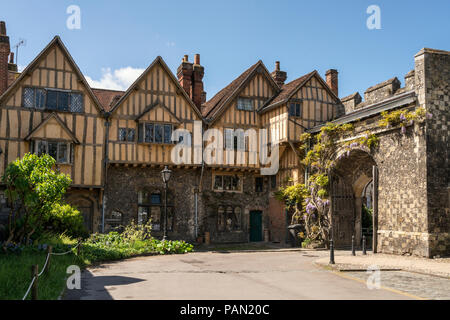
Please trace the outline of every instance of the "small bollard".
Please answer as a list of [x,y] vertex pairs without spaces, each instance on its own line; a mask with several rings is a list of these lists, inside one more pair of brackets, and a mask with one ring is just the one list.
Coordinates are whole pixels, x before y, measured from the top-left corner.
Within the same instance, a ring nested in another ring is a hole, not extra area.
[[353,234],[352,237],[352,256],[353,256],[357,255],[355,253],[355,238]]
[[366,252],[366,239],[365,235],[363,236],[362,245],[363,255],[364,255],[368,254]]
[[334,246],[333,239],[330,239],[330,260],[329,264],[335,264],[334,255]]
[[35,278],[34,282],[32,286],[31,293],[31,300],[38,300],[38,265],[32,265],[31,269],[32,279]]

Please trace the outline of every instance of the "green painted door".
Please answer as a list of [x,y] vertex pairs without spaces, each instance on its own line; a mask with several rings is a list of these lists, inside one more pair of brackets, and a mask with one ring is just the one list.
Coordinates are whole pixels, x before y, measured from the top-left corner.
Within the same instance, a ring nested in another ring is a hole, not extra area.
[[253,242],[263,241],[262,226],[262,212],[260,211],[251,211],[250,214],[250,241]]

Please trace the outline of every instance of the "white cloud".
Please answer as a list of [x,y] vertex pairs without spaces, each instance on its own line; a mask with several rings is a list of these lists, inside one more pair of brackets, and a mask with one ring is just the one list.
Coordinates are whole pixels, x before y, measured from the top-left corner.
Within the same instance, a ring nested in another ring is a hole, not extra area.
[[166,41],[166,46],[169,47],[173,47],[177,44],[176,43],[172,41],[168,41],[167,43]]
[[117,69],[112,71],[111,68],[102,68],[102,75],[100,80],[95,80],[88,76],[85,77],[91,87],[96,88],[108,89],[117,90],[124,90],[128,89],[131,84],[146,70],[144,69],[129,67]]

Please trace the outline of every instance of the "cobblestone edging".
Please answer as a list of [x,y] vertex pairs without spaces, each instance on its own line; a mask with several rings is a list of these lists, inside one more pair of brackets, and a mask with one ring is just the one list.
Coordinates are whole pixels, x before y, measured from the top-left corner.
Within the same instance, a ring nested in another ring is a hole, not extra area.
[[450,258],[433,259],[433,260],[414,257],[404,257],[398,256],[394,257],[382,254],[377,254],[376,258],[372,255],[351,257],[353,256],[336,256],[336,265],[329,265],[329,258],[321,258],[315,261],[315,264],[335,270],[342,271],[361,271],[366,270],[370,266],[376,265],[381,271],[386,271],[399,270],[412,272],[435,276],[443,277],[450,280]]

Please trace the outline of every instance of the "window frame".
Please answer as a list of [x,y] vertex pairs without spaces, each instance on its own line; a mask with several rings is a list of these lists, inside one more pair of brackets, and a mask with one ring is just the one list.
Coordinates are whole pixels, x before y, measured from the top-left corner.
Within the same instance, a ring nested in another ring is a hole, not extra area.
[[[164,227],[164,210],[165,206],[161,196],[164,195],[160,192],[149,192],[142,190],[138,191],[137,212],[137,223],[147,223],[148,219],[152,214],[152,208],[158,208],[159,212],[159,229],[156,228],[156,224],[152,223],[152,230],[156,232],[162,232]],[[168,224],[167,231],[173,232],[175,223],[175,209],[174,204],[168,202],[167,206],[168,212]],[[140,222],[140,208],[147,209],[147,213],[145,221]],[[155,202],[152,202],[152,197],[155,195],[159,195],[159,204]],[[141,198],[148,198],[146,202],[140,202]],[[142,196],[147,195],[146,197]]]
[[[120,143],[132,143],[136,142],[136,130],[135,128],[120,127],[118,128],[118,132],[117,141]],[[125,130],[125,140],[122,140],[121,137],[121,130]],[[131,141],[129,138],[130,132],[133,132],[133,138]]]
[[[242,111],[248,111],[250,112],[255,111],[254,99],[249,97],[238,97],[237,100],[236,105],[236,109]],[[244,102],[243,106],[239,103],[242,101],[250,102],[251,108],[249,109],[247,104],[245,103]]]
[[[240,136],[235,135],[237,129],[229,127],[225,127],[224,129],[223,127],[223,137],[224,141],[223,144],[224,150],[228,151],[243,152],[248,152],[249,150],[249,135],[246,135],[244,129],[244,133],[242,137],[243,138],[241,142],[242,144],[241,149],[238,148],[239,144],[239,140]],[[229,140],[227,139],[229,134],[226,132],[230,132],[228,131],[232,131],[231,136],[232,140],[231,138],[232,147],[228,145]]]
[[[222,233],[229,232],[243,232],[243,214],[242,216],[243,211],[240,206],[235,206],[223,204],[217,207],[217,231]],[[231,223],[229,225],[228,220],[231,219]]]
[[[143,144],[169,145],[173,145],[177,143],[177,141],[173,141],[171,140],[173,132],[176,130],[174,123],[160,122],[155,122],[143,121],[138,123],[138,130],[137,139],[138,143]],[[152,136],[150,141],[146,141],[146,132],[147,126],[152,127]],[[161,129],[161,142],[156,142],[156,128],[158,125]],[[166,142],[166,135],[165,128],[170,127],[170,142]]]
[[[243,176],[241,175],[225,174],[216,174],[216,173],[212,175],[212,190],[215,192],[225,192],[238,193],[242,193],[243,191]],[[230,187],[228,190],[225,186],[225,177],[230,179]],[[221,182],[221,186],[220,188],[216,188],[216,178],[220,178]],[[238,177],[238,188],[234,190],[233,186],[235,185],[235,181],[232,179]]]
[[[21,107],[28,109],[33,109],[43,111],[80,114],[84,113],[85,106],[84,101],[84,94],[82,91],[74,90],[68,90],[56,88],[50,88],[34,86],[24,86],[22,89],[22,98]],[[58,104],[58,95],[62,93],[67,93],[67,110],[60,110]],[[71,104],[72,100],[72,95],[79,95],[81,100],[82,108],[81,106],[82,111],[74,111]],[[56,92],[56,108],[49,108],[47,104],[48,102],[47,96],[49,91]],[[25,92],[30,89],[33,90],[33,106],[25,106]],[[43,101],[41,104],[40,108],[36,102],[38,90],[43,91]]]
[[[255,181],[254,179],[255,185],[255,192],[258,193],[263,193],[264,191],[264,178],[262,177],[255,177]],[[260,184],[257,182],[260,181]]]
[[[46,149],[40,154],[47,154],[51,156],[49,152],[49,143],[57,144],[56,153],[56,159],[52,156],[55,160],[57,165],[73,165],[73,154],[74,150],[73,147],[73,143],[67,141],[50,139],[40,139],[36,140],[33,140],[33,145],[32,150],[34,154],[39,155],[40,151],[39,148],[42,144]],[[61,163],[60,159],[60,145],[66,145],[66,161]]]
[[[303,102],[300,100],[291,100],[289,103],[289,110],[288,112],[289,116],[298,118],[301,117],[302,117],[303,109]],[[294,113],[291,112],[293,111],[292,107],[295,106],[294,109],[295,107]]]

